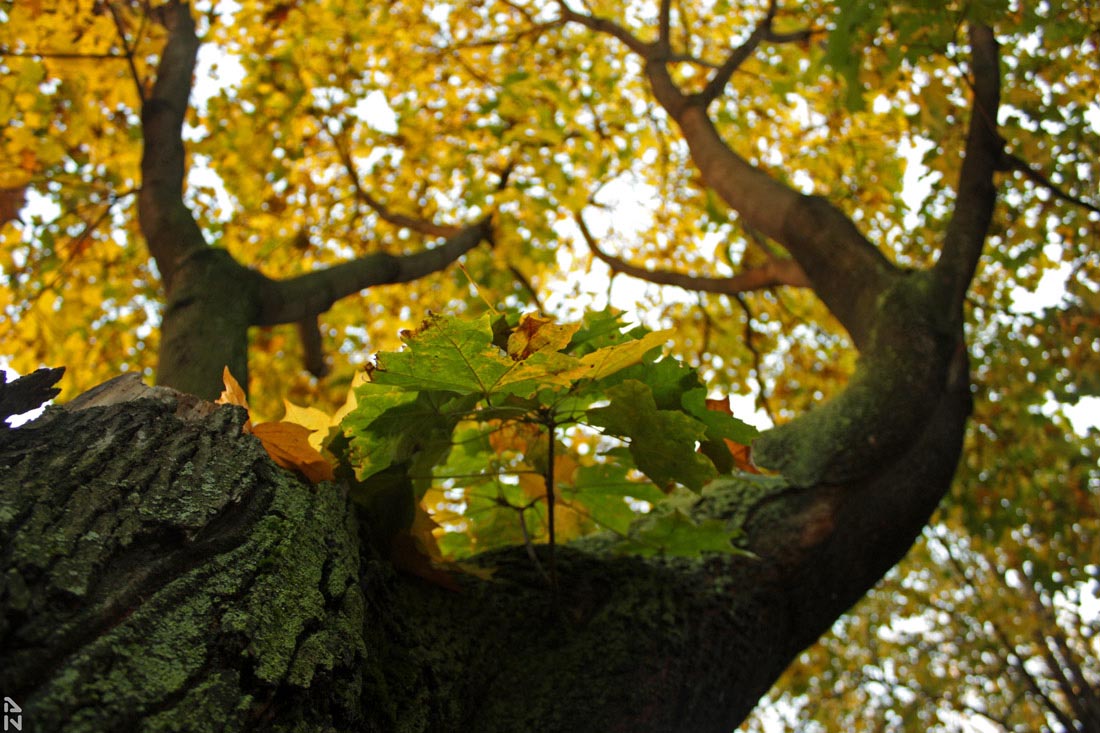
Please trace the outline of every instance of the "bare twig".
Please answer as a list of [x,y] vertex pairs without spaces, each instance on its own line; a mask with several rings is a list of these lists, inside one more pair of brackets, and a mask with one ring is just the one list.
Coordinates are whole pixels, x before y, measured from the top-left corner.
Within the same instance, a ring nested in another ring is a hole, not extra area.
[[462,227],[450,225],[439,225],[427,220],[393,212],[370,194],[362,184],[349,149],[337,136],[333,134],[332,141],[351,181],[357,199],[369,207],[383,220],[395,226],[405,228],[427,236],[442,237],[453,237],[461,231]]
[[536,308],[541,312],[545,312],[545,308],[536,290],[530,281],[518,267],[513,264],[508,264],[508,270],[513,276],[530,295]]
[[145,102],[145,95],[144,82],[139,73],[134,58],[135,51],[127,39],[124,26],[116,8],[112,2],[105,3],[110,13],[118,34],[120,42],[125,52],[125,57],[140,100]]
[[1019,172],[1028,180],[1037,185],[1048,190],[1055,197],[1065,202],[1082,207],[1091,212],[1100,214],[1100,207],[1080,198],[1070,195],[1055,184],[1045,175],[1026,161],[1014,154],[1006,152],[1003,159],[1006,169]]
[[763,359],[755,344],[756,332],[752,325],[754,315],[743,296],[739,294],[734,297],[746,316],[744,340],[746,346],[753,358],[753,372],[758,391],[758,401],[768,418],[775,424],[776,418],[767,395],[766,385],[763,374]]

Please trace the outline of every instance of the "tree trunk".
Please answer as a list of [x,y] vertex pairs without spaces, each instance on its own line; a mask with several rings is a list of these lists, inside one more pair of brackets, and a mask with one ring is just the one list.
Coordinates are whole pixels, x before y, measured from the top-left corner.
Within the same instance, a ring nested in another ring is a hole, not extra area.
[[[521,547],[476,558],[495,571],[490,581],[462,575],[458,593],[398,573],[375,553],[355,510],[334,484],[312,486],[272,464],[255,438],[242,432],[245,413],[162,388],[105,389],[48,411],[40,421],[0,435],[0,650],[0,689],[23,708],[27,730],[562,731],[680,731],[730,733],[800,650],[811,643],[903,555],[952,479],[970,401],[959,333],[934,338],[917,322],[910,342],[931,348],[923,362],[938,361],[939,382],[869,379],[845,417],[877,424],[882,411],[859,412],[862,400],[920,414],[881,453],[873,443],[847,446],[874,463],[840,481],[769,491],[735,478],[704,494],[694,511],[742,527],[754,557],[711,555],[698,559],[615,557],[596,537],[557,550],[559,589],[552,591]],[[775,443],[784,449],[818,450],[829,443],[787,431]],[[833,439],[858,440],[863,433],[844,427]],[[899,374],[925,372],[904,358]]]

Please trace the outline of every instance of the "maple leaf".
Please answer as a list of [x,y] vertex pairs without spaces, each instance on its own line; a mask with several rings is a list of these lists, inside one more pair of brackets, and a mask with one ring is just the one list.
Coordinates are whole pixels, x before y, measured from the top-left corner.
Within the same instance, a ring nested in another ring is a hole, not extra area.
[[[243,389],[231,373],[227,365],[223,370],[223,381],[224,389],[216,401],[215,399],[215,404],[229,404],[243,407],[247,412],[249,409],[247,398]],[[252,427],[251,418],[246,422],[243,428],[243,432],[248,433],[252,433]]]
[[532,314],[524,314],[508,338],[507,347],[508,354],[517,361],[525,360],[536,352],[547,351],[559,351],[565,348],[582,324],[557,324],[551,319]]
[[[253,425],[250,417],[243,427],[243,432],[255,435],[273,461],[281,467],[300,472],[313,483],[334,480],[333,467],[317,449],[310,445],[311,431],[309,427],[285,421],[262,423]],[[247,398],[239,383],[225,366],[223,373],[223,383],[225,388],[216,403],[238,405],[248,410]]]
[[331,428],[339,424],[343,416],[333,416],[315,407],[302,407],[288,401],[284,400],[285,414],[282,421],[303,426],[309,430],[309,445],[318,451],[322,448]]
[[256,424],[252,427],[252,433],[260,440],[268,454],[277,465],[300,472],[314,484],[324,481],[331,481],[335,479],[332,465],[309,442],[311,431],[305,426],[283,421]]
[[[749,473],[761,473],[752,462],[751,455],[751,449],[749,445],[738,441],[730,437],[723,436],[723,440],[731,455],[736,468]],[[704,404],[707,410],[725,415],[736,420],[733,416],[732,408],[729,397],[722,399],[706,399]],[[739,425],[746,425],[738,420]]]
[[717,471],[709,459],[695,451],[695,444],[706,435],[706,426],[692,417],[679,411],[658,409],[650,387],[636,380],[627,380],[607,391],[611,404],[589,410],[588,415],[592,424],[601,426],[611,434],[630,440],[630,452],[638,468],[659,486],[671,488],[675,482],[697,491],[708,481],[717,475]]
[[462,590],[451,575],[442,567],[444,560],[434,533],[439,526],[421,505],[417,502],[411,526],[407,529],[399,531],[393,538],[391,548],[391,559],[396,567],[446,589],[457,592]]
[[580,361],[592,370],[584,376],[594,380],[602,379],[637,363],[648,353],[666,342],[671,336],[671,330],[664,330],[647,333],[640,338],[622,343],[604,347],[585,355]]

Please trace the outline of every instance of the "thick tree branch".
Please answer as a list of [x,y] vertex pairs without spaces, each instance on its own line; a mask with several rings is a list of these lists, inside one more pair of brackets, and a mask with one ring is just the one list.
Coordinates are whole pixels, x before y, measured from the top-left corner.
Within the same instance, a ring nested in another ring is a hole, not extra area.
[[954,317],[960,310],[985,242],[995,203],[996,191],[993,178],[1002,161],[1003,141],[996,129],[1000,97],[1000,78],[998,44],[990,27],[972,23],[969,28],[973,97],[964,158],[957,186],[957,195],[954,210],[945,235],[944,244],[934,270],[940,285],[945,288],[947,315]]
[[822,197],[803,195],[770,176],[734,152],[723,140],[702,106],[688,102],[673,85],[664,65],[650,64],[647,68],[656,97],[678,123],[704,181],[734,210],[740,214],[744,224],[785,247],[797,262],[819,296],[848,331],[855,345],[860,349],[865,343],[878,298],[900,272],[858,230],[849,218]]
[[[39,729],[58,730],[77,715],[95,730],[147,729],[167,719],[190,729],[218,719],[240,728],[295,727],[304,730],[397,730],[411,718],[410,730],[674,733],[726,733],[734,729],[795,655],[822,632],[904,552],[950,479],[963,434],[965,393],[935,398],[935,417],[898,460],[876,466],[876,475],[848,486],[808,492],[736,479],[699,497],[691,517],[740,525],[750,556],[707,553],[701,558],[622,557],[596,537],[558,548],[559,593],[549,593],[538,566],[548,560],[547,547],[515,547],[472,559],[496,571],[490,582],[471,574],[454,578],[465,590],[458,594],[396,572],[375,550],[346,494],[330,484],[311,490],[271,463],[254,437],[241,432],[246,416],[238,407],[210,405],[172,391],[125,386],[123,398],[56,411],[32,428],[14,430],[0,446],[0,489],[13,509],[0,514],[6,552],[0,554],[0,576],[16,580],[21,605],[8,603],[0,625],[0,685],[26,707]],[[151,668],[164,683],[149,684]]]
[[[820,197],[803,195],[765,173],[733,151],[721,137],[706,113],[707,96],[689,97],[673,81],[666,64],[653,49],[614,24],[575,13],[562,6],[567,19],[622,39],[646,61],[645,69],[654,97],[679,127],[705,182],[734,210],[740,214],[745,224],[784,246],[796,260],[818,294],[850,334],[857,348],[864,346],[878,298],[900,272],[861,234],[845,214]],[[726,66],[735,68],[742,54],[734,53]],[[713,80],[719,90],[727,81],[719,74]],[[743,47],[743,54],[749,53],[757,39]],[[760,34],[766,34],[766,21]]]
[[770,260],[764,265],[751,268],[731,277],[719,278],[696,276],[670,270],[653,270],[632,264],[618,257],[608,254],[601,249],[580,215],[574,217],[591,253],[616,272],[657,284],[676,286],[691,291],[730,295],[784,285],[796,287],[809,287],[810,283],[797,263],[789,259]]
[[157,76],[151,95],[142,104],[142,122],[144,137],[142,164],[142,188],[139,198],[139,217],[141,229],[168,289],[178,266],[188,256],[207,245],[201,231],[183,201],[185,158],[182,131],[192,85],[192,78],[199,44],[188,4],[175,1],[162,8],[161,17],[169,33],[158,67]]
[[373,286],[409,282],[441,270],[483,241],[492,240],[491,221],[487,218],[460,230],[439,246],[417,253],[397,256],[388,254],[371,254],[355,260],[281,281],[267,280],[260,292],[260,310],[254,325],[271,325],[290,322],[298,322],[326,311],[339,299]]

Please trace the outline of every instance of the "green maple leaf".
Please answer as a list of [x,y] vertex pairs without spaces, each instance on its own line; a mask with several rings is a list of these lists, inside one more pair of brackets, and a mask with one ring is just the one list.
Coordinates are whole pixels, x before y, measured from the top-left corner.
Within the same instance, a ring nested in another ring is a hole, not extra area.
[[419,468],[429,469],[444,458],[451,445],[451,436],[455,427],[472,409],[476,401],[475,397],[440,391],[408,392],[391,386],[369,383],[359,387],[356,393],[358,402],[356,409],[346,416],[341,426],[349,441],[349,458],[355,467],[357,479],[363,480],[396,464],[409,461]]
[[724,412],[708,409],[706,405],[706,390],[700,387],[684,393],[681,397],[681,403],[685,411],[693,417],[706,425],[706,435],[708,440],[718,442],[727,439],[747,446],[760,433],[756,428]]
[[665,498],[664,493],[651,482],[629,477],[633,462],[628,459],[624,461],[584,466],[577,471],[573,485],[562,486],[562,495],[566,500],[583,507],[587,514],[598,526],[611,530],[624,537],[640,515],[627,503],[627,498],[655,504]]
[[648,386],[637,380],[626,380],[622,383],[606,390],[611,404],[588,411],[589,421],[610,433],[629,440],[631,454],[637,467],[659,486],[669,487],[674,483],[679,483],[698,492],[706,482],[716,477],[717,471],[710,460],[696,451],[696,443],[706,437],[706,425],[678,410],[662,410],[657,407],[652,391]]
[[579,360],[556,352],[540,352],[523,361],[515,361],[494,345],[491,317],[487,314],[474,320],[432,316],[417,332],[406,338],[406,348],[399,352],[379,354],[377,365],[371,376],[372,382],[412,390],[444,390],[460,394],[489,398],[498,394],[529,396],[541,386],[551,384],[567,387],[576,379],[592,372],[592,368],[582,365]]
[[631,378],[649,385],[655,401],[659,409],[680,410],[683,406],[682,399],[686,393],[704,386],[698,375],[697,371],[674,358],[666,357],[656,361],[644,361],[621,371],[607,381],[616,384]]

